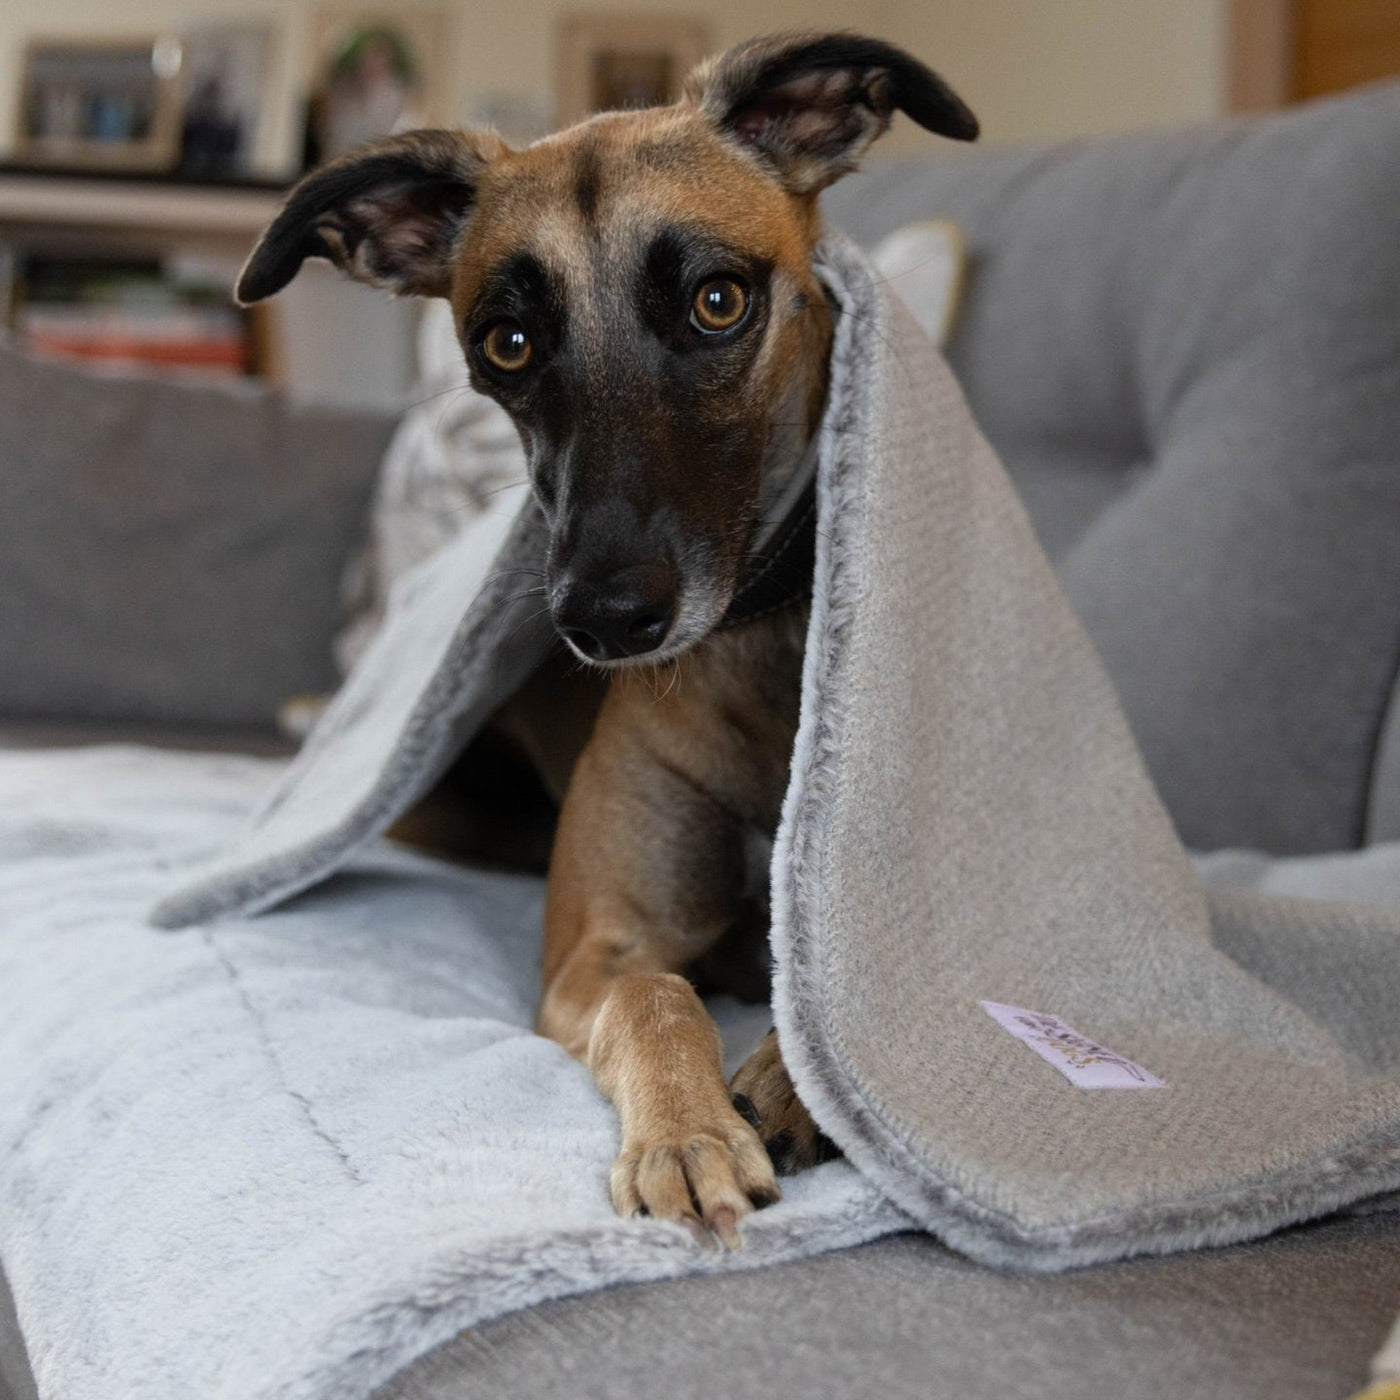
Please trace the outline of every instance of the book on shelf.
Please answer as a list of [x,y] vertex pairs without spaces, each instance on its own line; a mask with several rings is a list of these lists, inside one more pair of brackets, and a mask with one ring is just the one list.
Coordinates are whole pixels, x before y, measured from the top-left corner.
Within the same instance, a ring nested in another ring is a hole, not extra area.
[[11,278],[10,323],[17,343],[33,353],[92,363],[196,374],[237,375],[249,373],[254,367],[254,346],[246,316],[231,300],[226,284],[187,276],[155,260],[86,259],[24,256],[16,258]]

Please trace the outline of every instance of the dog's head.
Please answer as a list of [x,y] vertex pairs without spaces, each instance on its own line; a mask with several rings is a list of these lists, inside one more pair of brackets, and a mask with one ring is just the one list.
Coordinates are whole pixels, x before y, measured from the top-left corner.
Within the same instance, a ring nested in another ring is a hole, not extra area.
[[850,35],[795,35],[746,43],[698,68],[673,106],[601,115],[516,152],[491,133],[424,131],[393,138],[317,170],[301,183],[255,249],[238,283],[240,301],[255,302],[288,284],[306,257],[327,257],[357,279],[398,293],[449,298],[474,385],[506,407],[522,434],[536,497],[550,525],[547,595],[558,631],[582,657],[596,663],[666,659],[701,639],[725,613],[743,571],[763,511],[814,428],[824,398],[832,316],[811,263],[820,228],[816,194],[856,164],[899,108],[928,130],[963,140],[976,136],[974,116],[938,76],[895,47]]

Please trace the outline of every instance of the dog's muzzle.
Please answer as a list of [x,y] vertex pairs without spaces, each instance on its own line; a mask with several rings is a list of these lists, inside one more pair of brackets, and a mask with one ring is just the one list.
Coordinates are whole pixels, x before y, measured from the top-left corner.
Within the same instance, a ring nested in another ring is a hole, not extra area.
[[552,610],[557,631],[581,655],[595,663],[643,656],[662,647],[676,617],[680,583],[673,567],[663,562],[632,564],[617,570],[598,581],[585,577],[566,578]]

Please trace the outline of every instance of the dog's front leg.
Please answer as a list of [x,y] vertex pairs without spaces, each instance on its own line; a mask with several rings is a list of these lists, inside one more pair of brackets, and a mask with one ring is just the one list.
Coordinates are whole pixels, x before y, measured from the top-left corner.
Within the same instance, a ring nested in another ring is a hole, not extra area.
[[642,1213],[683,1223],[705,1244],[711,1232],[731,1247],[739,1245],[737,1222],[755,1207],[777,1200],[779,1193],[771,1163],[754,1129],[735,1110],[723,1075],[719,1032],[692,987],[679,972],[726,931],[742,880],[741,837],[731,816],[675,768],[659,762],[634,733],[602,722],[576,768],[563,809],[552,860],[546,925],[545,990],[538,1027],[586,1062],[620,1114],[623,1142],[610,1179],[613,1204],[623,1216]]
[[590,1038],[588,1061],[600,1086],[618,1107],[622,1125],[622,1146],[611,1175],[611,1193],[615,1207],[623,1216],[644,1213],[685,1223],[703,1244],[706,1227],[732,1249],[740,1245],[736,1224],[755,1207],[775,1202],[780,1195],[770,1160],[754,1129],[734,1109],[722,1075],[718,1031],[689,982],[673,974],[630,974],[614,980],[600,1008]]

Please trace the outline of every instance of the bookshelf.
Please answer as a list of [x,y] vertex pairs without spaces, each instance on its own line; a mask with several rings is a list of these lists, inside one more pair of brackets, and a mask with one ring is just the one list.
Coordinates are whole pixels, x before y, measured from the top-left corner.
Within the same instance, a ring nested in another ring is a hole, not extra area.
[[280,206],[285,187],[263,183],[197,184],[148,176],[59,172],[0,162],[0,232],[7,241],[20,236],[99,241],[103,246],[132,237],[146,246],[174,243],[180,246],[196,245],[240,256]]
[[[237,272],[254,241],[279,208],[286,186],[265,182],[193,182],[177,178],[116,172],[62,172],[0,162],[0,294],[7,309],[11,305],[13,280],[28,258],[157,261],[231,290]],[[345,282],[314,263],[279,299],[256,310],[250,324],[252,370],[298,395],[335,401],[389,405],[399,401],[411,380],[417,309]]]

